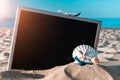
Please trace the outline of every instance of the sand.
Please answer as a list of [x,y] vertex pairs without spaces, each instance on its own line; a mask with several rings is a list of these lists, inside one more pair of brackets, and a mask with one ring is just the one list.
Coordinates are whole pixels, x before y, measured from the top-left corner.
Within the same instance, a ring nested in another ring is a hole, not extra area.
[[0,80],[120,80],[120,29],[101,29],[99,38],[98,49],[98,56],[100,60],[100,64],[98,65],[91,65],[79,66],[78,64],[74,63],[73,62],[62,66],[57,66],[51,69],[45,70],[16,70],[6,71],[8,63],[8,59],[10,54],[10,48],[12,36],[13,29],[11,28],[0,28]]

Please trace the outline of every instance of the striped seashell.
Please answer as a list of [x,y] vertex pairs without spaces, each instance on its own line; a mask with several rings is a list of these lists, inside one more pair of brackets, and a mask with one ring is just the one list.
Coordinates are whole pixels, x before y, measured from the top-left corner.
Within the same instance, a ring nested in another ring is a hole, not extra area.
[[[94,58],[98,58],[97,55],[97,51],[92,47],[88,45],[81,45],[77,46],[73,51],[72,56],[74,58],[77,56],[80,60],[88,62],[88,59],[90,62],[90,59]],[[85,60],[84,58],[85,56]]]

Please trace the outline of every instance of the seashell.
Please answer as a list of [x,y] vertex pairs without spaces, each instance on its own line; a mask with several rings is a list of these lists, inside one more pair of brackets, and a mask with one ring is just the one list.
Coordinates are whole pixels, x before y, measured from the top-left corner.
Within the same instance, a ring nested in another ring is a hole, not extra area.
[[[89,61],[93,58],[98,58],[97,53],[97,51],[92,47],[88,45],[81,45],[77,46],[73,51],[72,56],[74,59],[76,56],[81,60],[87,62],[91,62]],[[76,60],[75,59],[75,61],[76,61]]]

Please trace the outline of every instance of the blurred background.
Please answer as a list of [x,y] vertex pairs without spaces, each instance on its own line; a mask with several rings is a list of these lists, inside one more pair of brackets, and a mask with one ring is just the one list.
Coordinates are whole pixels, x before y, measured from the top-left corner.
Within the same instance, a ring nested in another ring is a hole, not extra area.
[[119,28],[120,26],[120,9],[119,11],[120,5],[119,6],[120,0],[90,0],[92,1],[88,0],[0,0],[0,27],[13,27],[14,25],[15,18],[17,6],[21,6],[33,8],[49,11],[54,12],[58,12],[58,10],[63,10],[61,11],[67,12],[71,14],[75,14],[81,12],[81,15],[78,17],[82,17],[92,19],[98,20],[102,21],[102,27],[105,28]]

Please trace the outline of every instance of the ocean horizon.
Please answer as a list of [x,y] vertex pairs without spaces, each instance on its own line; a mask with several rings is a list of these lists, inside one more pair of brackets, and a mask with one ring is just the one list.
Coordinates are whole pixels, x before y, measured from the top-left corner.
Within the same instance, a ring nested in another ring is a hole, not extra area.
[[[101,21],[101,27],[104,28],[120,28],[120,18],[87,18],[90,19]],[[14,27],[15,19],[9,19],[7,20],[7,19],[1,22],[0,23],[0,27]]]
[[120,28],[120,18],[93,18],[93,19],[101,21],[101,27],[104,28]]

